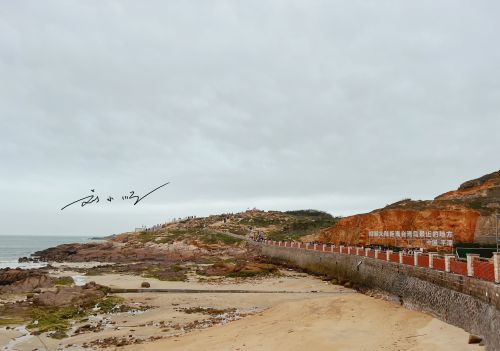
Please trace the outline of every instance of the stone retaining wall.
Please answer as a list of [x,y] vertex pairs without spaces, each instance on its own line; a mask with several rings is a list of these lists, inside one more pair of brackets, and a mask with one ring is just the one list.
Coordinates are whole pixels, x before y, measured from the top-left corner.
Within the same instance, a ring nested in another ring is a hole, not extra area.
[[325,252],[262,244],[260,248],[263,255],[273,260],[303,268],[315,273],[324,274],[341,279],[346,279],[354,283],[373,288],[380,289],[399,298],[406,307],[427,312],[446,322],[464,329],[469,332],[483,337],[488,350],[500,350],[500,286],[490,282],[462,275],[389,261],[345,253]]

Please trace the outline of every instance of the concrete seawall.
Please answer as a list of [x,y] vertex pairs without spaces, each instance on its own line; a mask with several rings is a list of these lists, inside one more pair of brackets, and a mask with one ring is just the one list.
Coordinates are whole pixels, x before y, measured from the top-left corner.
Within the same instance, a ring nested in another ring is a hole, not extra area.
[[351,281],[367,287],[379,289],[398,297],[406,307],[427,312],[446,322],[483,337],[488,350],[500,350],[500,285],[470,277],[434,270],[366,257],[339,253],[317,251],[267,245],[259,245],[262,255],[274,261],[296,266],[313,272]]

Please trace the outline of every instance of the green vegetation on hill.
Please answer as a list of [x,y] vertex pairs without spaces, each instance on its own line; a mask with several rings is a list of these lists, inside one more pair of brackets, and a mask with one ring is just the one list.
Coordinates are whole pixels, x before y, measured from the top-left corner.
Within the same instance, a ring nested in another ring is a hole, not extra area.
[[198,240],[203,243],[208,244],[219,244],[232,245],[241,242],[241,240],[207,228],[197,227],[180,227],[176,228],[173,228],[162,231],[144,231],[139,234],[138,239],[143,243],[149,242],[153,241],[160,244],[169,244],[176,241],[189,240]]
[[297,240],[304,236],[312,234],[320,230],[320,229],[332,226],[339,220],[339,217],[334,217],[325,212],[313,210],[301,210],[299,211],[288,211],[283,213],[286,215],[285,221],[281,222],[279,227],[269,232],[267,238],[274,240]]
[[222,243],[228,245],[230,245],[238,243],[242,241],[243,240],[221,233],[209,232],[199,238],[205,243],[210,244]]
[[144,231],[138,234],[137,238],[141,243],[152,242],[160,244],[168,244],[178,241],[195,241],[206,244],[238,245],[241,240],[224,234],[228,232],[240,235],[259,234],[267,238],[275,240],[293,240],[316,232],[323,228],[329,227],[335,224],[339,218],[322,211],[312,210],[299,210],[282,212],[276,211],[261,211],[256,209],[234,214],[223,214],[200,218],[191,218],[166,224],[155,231]]

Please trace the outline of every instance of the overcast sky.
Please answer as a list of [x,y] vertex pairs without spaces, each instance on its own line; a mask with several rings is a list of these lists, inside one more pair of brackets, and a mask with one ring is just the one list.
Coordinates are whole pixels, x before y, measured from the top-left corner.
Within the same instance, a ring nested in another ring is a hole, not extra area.
[[[234,1],[20,1],[0,0],[0,192],[1,234],[102,235],[116,233],[178,217],[240,211],[255,207],[280,210],[316,208],[339,216],[369,211],[403,198],[428,199],[457,187],[459,183],[499,169],[500,131],[499,1]],[[172,182],[135,205],[120,198],[133,189],[139,196],[168,181]],[[59,210],[66,204],[90,194],[92,188],[101,202]]]

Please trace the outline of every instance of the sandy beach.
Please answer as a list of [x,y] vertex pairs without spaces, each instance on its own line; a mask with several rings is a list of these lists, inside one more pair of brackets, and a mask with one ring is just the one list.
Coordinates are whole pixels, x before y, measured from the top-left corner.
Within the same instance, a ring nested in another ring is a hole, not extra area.
[[241,350],[366,350],[454,350],[481,350],[477,345],[467,345],[468,334],[458,328],[446,324],[425,314],[404,309],[392,302],[379,300],[359,294],[312,298],[283,302],[262,313],[229,324],[191,333],[179,338],[172,338],[147,344],[123,348],[123,350]]
[[[86,283],[92,281],[112,288],[131,289],[139,288],[142,282],[149,282],[152,289],[191,289],[210,290],[210,293],[168,293],[164,292],[126,293],[117,294],[128,306],[144,306],[146,311],[133,311],[101,315],[97,313],[72,325],[70,337],[59,340],[43,335],[14,339],[23,335],[22,331],[4,329],[0,334],[0,343],[2,350],[82,350],[87,349],[110,350],[300,350],[307,348],[318,350],[477,350],[482,348],[467,344],[469,334],[460,329],[444,323],[426,314],[405,309],[397,303],[380,298],[367,296],[342,286],[332,284],[310,275],[289,270],[281,270],[279,275],[262,278],[242,279],[225,278],[201,279],[194,274],[186,281],[161,281],[156,279],[124,274],[107,274],[82,277]],[[83,276],[67,267],[65,271],[55,270],[51,273],[55,276],[72,275]],[[254,291],[254,293],[225,293],[216,291],[231,289]]]

